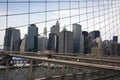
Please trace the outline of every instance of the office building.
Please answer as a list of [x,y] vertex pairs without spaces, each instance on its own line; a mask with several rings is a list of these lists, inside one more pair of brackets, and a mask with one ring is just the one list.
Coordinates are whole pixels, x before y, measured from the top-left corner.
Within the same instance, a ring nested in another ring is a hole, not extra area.
[[73,53],[83,53],[83,50],[82,50],[84,46],[84,39],[81,38],[83,38],[81,30],[81,25],[75,23],[74,25],[73,23]]
[[52,50],[53,51],[58,52],[58,40],[59,36],[60,26],[58,19],[55,25],[51,27],[51,33],[49,35],[48,46],[48,50]]
[[105,40],[102,42],[103,54],[104,55],[108,55],[106,56],[110,55],[110,41],[109,40]]
[[117,54],[118,48],[118,44],[114,43],[111,43],[110,52],[110,56],[118,56],[118,52]]
[[43,36],[47,37],[47,28],[45,26],[44,30],[43,34],[44,32]]
[[84,38],[84,54],[88,54],[89,53],[88,50],[89,50],[88,47],[89,40],[88,39],[88,32],[86,31],[82,31],[82,34]]
[[114,43],[118,43],[118,36],[113,36],[113,41]]
[[87,36],[85,40],[85,44],[88,46],[86,46],[87,52],[86,50],[85,54],[90,54],[91,52],[92,45],[91,36]]
[[84,54],[84,37],[85,36],[81,35],[80,47],[80,53],[83,54]]
[[[88,35],[90,38],[91,39],[88,46],[90,47],[88,48],[96,47],[94,46],[96,43],[96,38],[101,38],[100,35],[100,31],[93,31],[88,34]],[[91,48],[90,51],[89,53],[91,53]],[[100,43],[100,45],[101,45],[101,44]]]
[[26,51],[31,52],[36,52],[38,48],[38,29],[35,24],[31,24],[28,28],[28,32],[26,40]]
[[43,36],[39,37],[38,38],[38,51],[43,51],[47,50],[48,45],[48,41],[47,37]]
[[51,26],[51,33],[53,33],[57,34],[58,37],[59,35],[60,29],[60,25],[58,19],[56,23],[52,28]]
[[20,41],[21,43],[20,34],[20,30],[13,28],[7,28],[5,33],[4,44],[4,50],[7,51],[19,51],[20,49]]
[[108,41],[110,40],[105,40],[102,42],[102,46],[104,55],[109,56],[120,56],[120,44],[117,43],[112,40]]
[[20,52],[25,52],[26,50],[26,45],[27,33],[22,40],[20,47]]
[[93,31],[88,34],[91,38],[92,41],[98,37],[100,37],[100,31]]
[[82,35],[84,36],[84,39],[88,36],[88,32],[86,31],[82,31]]
[[97,47],[101,48],[102,46],[102,41],[101,37],[97,37],[97,38],[93,40],[92,45],[92,47]]
[[49,50],[53,51],[58,52],[58,35],[54,33],[50,33],[49,35],[48,46],[48,50]]
[[43,35],[39,37],[38,38],[38,51],[44,51],[48,49],[48,45],[47,32],[47,28],[45,26],[43,33]]
[[59,37],[59,50],[58,48],[59,52],[60,53],[73,53],[73,33],[74,32],[68,31],[64,28],[62,32],[60,32]]

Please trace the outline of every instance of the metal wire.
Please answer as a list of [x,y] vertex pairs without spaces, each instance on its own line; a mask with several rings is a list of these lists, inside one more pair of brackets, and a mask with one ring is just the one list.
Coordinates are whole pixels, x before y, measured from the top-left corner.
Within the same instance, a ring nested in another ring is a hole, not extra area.
[[[0,17],[6,17],[6,28],[2,29],[0,29],[0,31],[4,31],[7,27],[8,29],[9,23],[8,25],[9,19],[8,21],[9,16],[13,16],[28,15],[28,25],[27,23],[23,25],[15,26],[12,27],[14,28],[27,27],[30,23],[34,24],[38,24],[45,23],[46,28],[47,27],[50,25],[47,25],[49,21],[50,22],[58,20],[60,20],[58,21],[68,19],[70,20],[70,23],[67,23],[66,22],[66,26],[70,26],[70,30],[71,29],[71,25],[73,24],[72,22],[72,18],[76,17],[75,18],[79,17],[79,21],[75,23],[81,23],[86,22],[87,27],[83,28],[83,30],[85,30],[89,31],[90,29],[90,28],[94,27],[94,30],[98,29],[96,26],[99,25],[99,28],[101,30],[105,29],[105,33],[104,36],[107,36],[108,32],[110,33],[108,34],[112,36],[111,29],[110,31],[111,27],[111,26],[115,26],[117,23],[117,21],[114,22],[114,20],[119,20],[115,18],[118,18],[117,16],[119,16],[117,12],[119,8],[120,2],[119,4],[119,0],[113,1],[115,0],[108,1],[110,0],[101,0],[103,1],[95,0],[89,0],[91,1],[87,0],[83,1],[84,0],[80,1],[81,0],[73,1],[74,0],[64,1],[59,0],[57,1],[47,1],[49,0],[41,1],[29,1],[31,0],[27,1],[0,1],[0,3],[6,3],[7,5],[6,13],[8,13],[6,14],[0,15]],[[24,13],[8,14],[9,11],[9,3],[17,4],[28,3],[28,12],[26,13],[22,12]],[[45,4],[45,10],[43,11],[32,12],[30,8],[32,3],[37,3],[35,4],[40,3]],[[45,20],[43,20],[39,22],[32,23],[31,20],[30,15],[33,14],[40,14],[43,13],[45,14]],[[58,11],[58,18],[51,19],[47,19],[49,14],[49,12],[55,12],[53,11]],[[49,3],[59,4],[58,5],[58,9],[51,10],[47,9]],[[60,12],[63,11],[67,11],[65,10],[69,10],[69,16],[64,16],[66,17],[61,16]],[[69,5],[69,7],[64,9],[61,9],[61,3],[68,3]],[[74,6],[70,4],[73,3],[78,3],[78,6],[74,8],[71,7]],[[72,14],[72,10],[78,10],[78,14]],[[93,20],[93,22],[90,26],[89,24],[89,21],[92,20]],[[84,13],[82,13],[81,10],[84,9],[87,11]],[[83,16],[86,15],[86,18],[84,19],[80,19],[83,18],[79,16]],[[89,19],[89,14],[93,14],[94,15],[90,18]],[[116,27],[113,27],[112,29],[114,33]],[[98,23],[96,23],[96,18],[99,18]],[[104,20],[101,20],[101,16],[105,17],[104,18]],[[88,2],[91,2],[92,4],[93,5],[89,5]],[[81,6],[81,4],[86,4],[86,6]],[[111,25],[111,21],[108,19],[113,19],[112,23]],[[115,17],[114,17],[113,13],[115,12],[116,13]],[[89,11],[89,9],[94,9],[91,11]],[[98,16],[96,16],[96,13],[98,13]],[[112,12],[112,18],[110,15]],[[106,19],[107,18],[106,15],[110,18]],[[106,30],[108,30],[108,26],[109,26],[109,31]],[[98,10],[94,10],[97,8],[98,8]],[[105,25],[106,24],[109,23],[109,25]],[[104,25],[105,26],[101,25],[101,24],[105,24]],[[62,28],[63,28],[63,26],[59,27]],[[112,11],[109,10],[113,9],[112,10]],[[103,15],[101,14],[102,12],[103,14]],[[97,2],[98,4],[95,3]],[[110,7],[113,6],[112,8]],[[108,11],[107,13],[105,12]],[[119,33],[118,31],[117,33]],[[111,38],[110,36],[109,38]],[[109,3],[106,3],[107,2]],[[113,4],[114,3],[116,4]],[[101,8],[102,7],[104,8]]]

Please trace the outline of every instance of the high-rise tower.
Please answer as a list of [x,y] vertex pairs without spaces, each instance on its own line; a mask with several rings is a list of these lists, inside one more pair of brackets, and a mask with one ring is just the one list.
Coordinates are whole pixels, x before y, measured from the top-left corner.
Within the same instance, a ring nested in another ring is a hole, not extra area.
[[24,35],[24,39],[23,37],[20,47],[20,52],[25,52],[26,50],[26,43],[27,35]]
[[53,33],[57,34],[58,37],[59,35],[60,29],[60,25],[58,19],[56,23],[52,28],[51,26],[51,33]]
[[44,32],[44,34],[38,37],[38,49],[39,51],[43,51],[47,50],[48,46],[47,31],[47,28],[45,26],[44,30],[43,34]]
[[47,36],[47,28],[45,26],[44,30],[43,34],[44,32],[44,36]]
[[55,25],[51,27],[51,33],[49,35],[48,46],[48,50],[52,50],[58,52],[58,46],[59,34],[60,28],[59,30],[60,26],[58,19]]
[[34,52],[37,51],[38,45],[38,29],[35,24],[31,24],[28,28],[28,31],[26,43],[27,43],[26,46],[26,51]]
[[13,28],[7,28],[6,31],[4,41],[4,50],[7,51],[19,51],[20,47],[20,40],[21,42],[20,35],[20,30]]
[[58,48],[59,52],[60,53],[73,53],[73,33],[74,32],[68,31],[64,28],[62,32],[60,32],[59,37],[59,50]]
[[75,23],[74,25],[73,23],[73,53],[83,53],[84,45],[84,41],[81,30],[81,25]]

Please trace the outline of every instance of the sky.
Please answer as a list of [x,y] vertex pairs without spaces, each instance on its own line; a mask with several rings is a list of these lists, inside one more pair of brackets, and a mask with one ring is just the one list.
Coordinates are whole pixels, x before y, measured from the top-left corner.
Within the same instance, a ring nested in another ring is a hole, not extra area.
[[[81,22],[78,24],[82,25],[82,30],[88,31],[89,32],[93,30],[99,30],[101,31],[101,35],[103,40],[107,39],[111,39],[114,34],[114,36],[118,35],[119,37],[119,30],[118,32],[120,20],[119,19],[119,11],[118,13],[119,7],[118,8],[120,0],[83,0],[79,0],[79,3],[77,1],[75,2],[71,2],[76,0],[72,0],[71,1],[70,5],[69,2],[63,2],[66,1],[70,1],[68,0],[60,0],[60,5],[57,1],[59,0],[46,0],[47,2],[47,7],[45,7],[45,0],[29,0],[31,1],[30,6],[30,13],[32,13],[34,14],[30,14],[30,24],[32,24],[36,23],[36,25],[39,29],[39,34],[43,33],[43,30],[46,25],[48,31],[50,31],[50,27],[51,27],[56,24],[57,19],[59,20],[61,29],[61,31],[65,24],[68,30],[72,30],[72,24],[71,26],[68,24],[72,23],[70,24]],[[8,15],[9,15],[7,19],[8,22],[7,27],[18,27],[17,29],[20,29],[21,33],[21,39],[27,32],[28,26],[22,26],[23,25],[29,25],[28,14],[20,15],[12,15],[15,14],[27,13],[29,12],[28,3],[29,5],[28,0],[8,0],[9,1],[8,6]],[[5,30],[1,30],[6,28],[6,12],[7,4],[6,2],[7,0],[0,0],[0,33],[1,38],[0,41],[0,45],[3,45],[4,40]],[[14,3],[19,1],[22,2],[26,2],[24,3]],[[31,2],[36,2],[34,1],[38,1],[37,3],[33,3]],[[49,11],[45,13],[45,10]],[[47,22],[45,24],[45,20],[49,22]],[[71,18],[69,17],[71,14]],[[88,6],[88,8],[85,7]],[[71,8],[70,10],[68,9]],[[85,2],[87,1],[87,3]],[[60,12],[59,10],[60,8]],[[46,14],[46,18],[45,16]]]

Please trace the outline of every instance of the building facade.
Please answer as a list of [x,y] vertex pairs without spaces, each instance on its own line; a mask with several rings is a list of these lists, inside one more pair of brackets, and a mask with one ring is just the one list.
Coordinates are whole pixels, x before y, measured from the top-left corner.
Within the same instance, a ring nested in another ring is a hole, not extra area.
[[20,30],[13,28],[7,28],[5,33],[4,44],[4,50],[7,51],[19,51],[20,49],[20,41],[21,43],[20,34]]
[[88,36],[89,36],[91,40],[89,40],[89,46],[88,44],[89,49],[89,53],[91,53],[91,48],[94,47],[94,44],[96,40],[96,38],[101,38],[100,35],[100,31],[96,31],[98,30],[94,31],[93,31],[88,34]]
[[88,42],[89,44],[88,36],[88,32],[86,31],[82,31],[82,34],[84,38],[84,54],[88,54],[89,53],[88,50],[89,52]]
[[114,43],[118,43],[118,36],[113,36],[113,41]]
[[38,37],[38,51],[43,51],[47,50],[48,45],[48,41],[47,37],[43,36],[42,37]]
[[48,50],[52,50],[53,51],[58,52],[58,45],[59,39],[60,25],[58,19],[56,23],[56,24],[51,27],[51,33],[49,35],[48,46]]
[[35,24],[31,24],[28,28],[28,32],[26,40],[26,51],[31,52],[36,52],[38,48],[38,29]]
[[53,33],[57,34],[58,37],[59,35],[60,29],[60,25],[58,19],[56,23],[52,28],[51,26],[51,33]]
[[22,40],[20,47],[20,52],[25,52],[26,50],[26,45],[27,33]]
[[75,23],[74,25],[73,23],[73,53],[79,53],[77,54],[82,53],[83,53],[84,45],[84,41],[81,28],[81,25]]
[[74,32],[68,31],[64,28],[62,32],[60,32],[59,37],[59,50],[58,48],[59,52],[60,53],[73,53],[73,33]]
[[58,52],[58,35],[54,33],[50,33],[49,35],[48,46],[48,50],[52,50],[53,51]]

